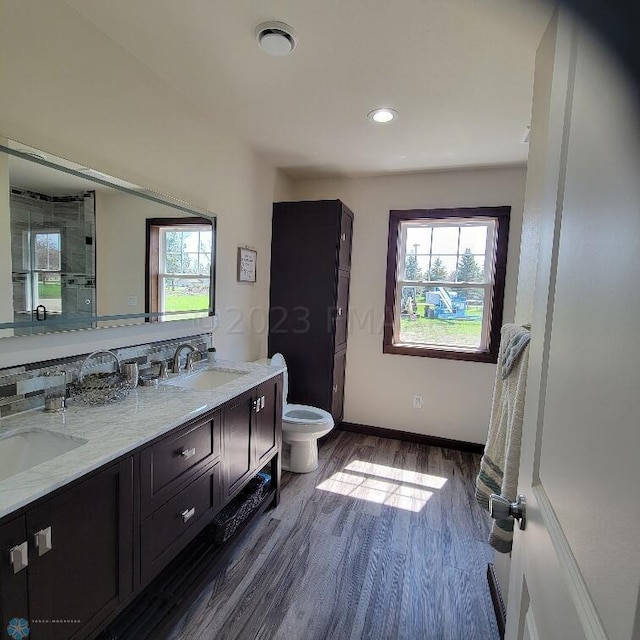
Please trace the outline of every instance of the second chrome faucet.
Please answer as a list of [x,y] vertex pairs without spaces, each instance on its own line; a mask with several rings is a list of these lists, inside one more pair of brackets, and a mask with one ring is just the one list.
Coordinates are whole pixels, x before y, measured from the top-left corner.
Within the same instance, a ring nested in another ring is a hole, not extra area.
[[183,350],[187,349],[190,351],[187,355],[186,361],[184,369],[190,372],[193,368],[193,362],[194,356],[199,355],[199,353],[190,343],[181,343],[176,349],[172,363],[172,371],[177,374],[180,370],[180,357]]

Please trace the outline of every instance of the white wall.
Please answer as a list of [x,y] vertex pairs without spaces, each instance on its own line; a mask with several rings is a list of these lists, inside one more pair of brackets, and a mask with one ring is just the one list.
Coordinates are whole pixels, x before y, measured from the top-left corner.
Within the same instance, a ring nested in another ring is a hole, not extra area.
[[[294,182],[295,199],[340,198],[355,212],[353,241],[345,403],[345,421],[483,444],[486,439],[496,366],[491,364],[386,354],[382,354],[382,330],[384,315],[385,279],[389,209],[396,209],[508,205],[512,206],[504,313],[504,321],[513,321],[514,312],[525,176],[525,167],[451,171],[338,180],[304,180]],[[424,411],[411,408],[412,394],[423,393],[425,403]]]
[[[266,334],[247,323],[252,308],[267,309],[271,210],[276,184],[280,200],[289,197],[289,182],[241,141],[229,128],[223,116],[219,121],[204,113],[61,0],[30,0],[26,3],[3,0],[0,5],[0,58],[3,64],[0,79],[0,134],[179,199],[218,214],[217,310],[221,324],[214,337],[222,357],[252,359],[266,354]],[[236,282],[236,253],[238,245],[248,245],[258,249],[258,282],[254,285],[241,285]],[[0,342],[0,367],[2,354],[19,348],[18,338]],[[132,327],[132,341],[139,340],[141,333]],[[231,321],[240,318],[231,332]],[[103,340],[97,331],[96,342]],[[124,251],[121,260],[129,259]]]

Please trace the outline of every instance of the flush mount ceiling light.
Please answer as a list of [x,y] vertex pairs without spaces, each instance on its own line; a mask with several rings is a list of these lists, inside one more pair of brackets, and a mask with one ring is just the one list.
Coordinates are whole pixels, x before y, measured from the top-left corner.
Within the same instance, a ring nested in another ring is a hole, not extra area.
[[372,121],[376,123],[387,123],[398,118],[398,114],[395,110],[388,108],[380,108],[372,110],[368,113],[367,117]]
[[254,34],[259,47],[267,53],[274,56],[284,56],[290,54],[296,46],[298,38],[294,30],[288,25],[282,22],[276,21],[270,21],[259,24],[255,29]]

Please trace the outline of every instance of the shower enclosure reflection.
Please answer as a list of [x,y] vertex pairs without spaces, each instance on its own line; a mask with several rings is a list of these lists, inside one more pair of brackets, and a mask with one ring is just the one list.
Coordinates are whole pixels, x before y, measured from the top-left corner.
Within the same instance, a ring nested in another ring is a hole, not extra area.
[[95,192],[91,191],[61,195],[29,190],[12,185],[10,191],[10,214],[14,336],[49,331],[56,327],[88,328],[95,325]]

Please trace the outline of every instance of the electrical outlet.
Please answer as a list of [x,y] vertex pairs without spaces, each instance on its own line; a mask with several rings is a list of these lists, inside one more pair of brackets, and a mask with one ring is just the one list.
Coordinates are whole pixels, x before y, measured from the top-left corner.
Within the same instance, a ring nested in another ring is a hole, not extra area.
[[412,403],[413,409],[417,409],[419,410],[423,409],[423,398],[422,394],[418,393],[413,394],[413,399]]

